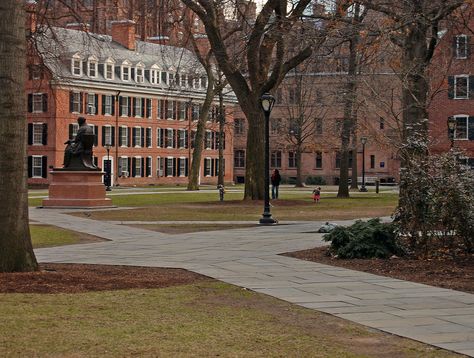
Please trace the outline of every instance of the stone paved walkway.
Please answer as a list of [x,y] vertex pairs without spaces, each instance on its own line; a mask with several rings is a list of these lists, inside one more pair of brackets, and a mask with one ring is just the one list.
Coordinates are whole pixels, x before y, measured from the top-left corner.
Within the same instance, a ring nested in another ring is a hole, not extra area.
[[86,233],[111,240],[97,243],[67,246],[35,250],[40,262],[82,263],[183,268],[262,293],[305,307],[328,313],[354,322],[474,357],[474,295],[375,275],[286,257],[277,254],[323,245],[320,234],[315,233],[322,222],[305,222],[296,224],[235,229],[231,230],[170,235],[108,222],[103,222],[71,216],[57,210],[30,209],[30,218],[38,222]]

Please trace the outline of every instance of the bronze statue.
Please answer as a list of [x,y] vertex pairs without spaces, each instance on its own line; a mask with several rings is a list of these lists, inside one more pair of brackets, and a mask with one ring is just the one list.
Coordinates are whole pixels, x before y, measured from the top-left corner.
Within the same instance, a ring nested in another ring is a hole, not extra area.
[[74,139],[67,141],[63,144],[67,144],[64,155],[63,169],[68,170],[100,170],[93,162],[93,146],[95,138],[95,135],[92,128],[86,124],[86,119],[80,116],[77,120],[79,128]]

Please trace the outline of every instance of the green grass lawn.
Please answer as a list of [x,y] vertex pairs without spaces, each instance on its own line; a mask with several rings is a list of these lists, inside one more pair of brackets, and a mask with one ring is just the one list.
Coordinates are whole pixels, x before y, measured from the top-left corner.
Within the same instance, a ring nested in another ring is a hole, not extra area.
[[[113,197],[113,204],[120,206],[143,206],[143,208],[128,210],[88,212],[88,217],[99,220],[139,220],[146,221],[189,220],[193,221],[206,220],[223,221],[258,220],[263,210],[263,201],[241,201],[242,193],[232,193],[226,194],[225,202],[219,202],[215,193],[175,193],[177,194],[135,195]],[[275,218],[281,221],[296,220],[336,220],[369,217],[389,216],[393,213],[398,201],[398,195],[393,193],[355,195],[347,199],[337,199],[334,194],[326,194],[322,196],[321,202],[317,204],[313,203],[310,193],[295,191],[282,194],[280,199],[271,202],[272,206],[271,210]],[[84,215],[79,212],[74,215]]]
[[32,242],[34,248],[38,248],[56,246],[75,244],[81,242],[85,240],[91,240],[91,237],[88,235],[47,225],[30,225],[30,230]]
[[126,356],[155,357],[320,357],[449,357],[454,355],[417,342],[379,332],[327,315],[294,306],[278,300],[215,281],[209,281],[188,285],[161,289],[110,291],[75,294],[0,294],[0,301],[0,357],[122,357]]

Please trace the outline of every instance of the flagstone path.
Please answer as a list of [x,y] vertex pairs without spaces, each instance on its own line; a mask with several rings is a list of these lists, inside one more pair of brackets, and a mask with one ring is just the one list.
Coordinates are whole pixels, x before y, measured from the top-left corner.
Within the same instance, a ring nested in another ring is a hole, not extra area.
[[323,312],[381,330],[474,357],[474,295],[327,265],[304,261],[278,254],[325,245],[321,240],[322,235],[315,233],[323,222],[305,222],[214,231],[170,235],[132,227],[112,222],[99,221],[67,215],[65,210],[43,209],[30,209],[30,218],[35,221],[93,235],[110,240],[96,243],[39,249],[35,250],[39,262],[79,263],[184,268],[225,282],[243,287],[305,307]]

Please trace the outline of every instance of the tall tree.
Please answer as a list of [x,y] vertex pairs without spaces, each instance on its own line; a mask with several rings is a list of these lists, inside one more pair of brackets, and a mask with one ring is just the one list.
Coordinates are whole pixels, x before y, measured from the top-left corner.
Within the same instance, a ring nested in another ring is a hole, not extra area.
[[[400,153],[402,168],[406,168],[411,159],[419,155],[423,156],[427,154],[427,148],[423,143],[427,143],[428,135],[428,115],[427,108],[428,104],[429,82],[428,69],[439,41],[439,34],[440,26],[453,12],[467,1],[463,0],[401,0],[396,2],[385,0],[360,0],[356,2],[367,8],[377,11],[389,19],[390,23],[385,22],[381,32],[388,34],[388,38],[400,49],[400,65],[398,71],[402,86],[402,146]],[[402,205],[406,194],[410,192],[410,188],[406,187],[404,179],[404,171],[401,171],[401,187],[400,204]]]
[[37,270],[37,263],[32,247],[29,229],[28,216],[28,204],[26,159],[27,151],[27,127],[25,109],[26,105],[24,92],[25,84],[26,54],[25,23],[25,14],[22,1],[16,0],[5,0],[0,2],[0,151],[1,155],[0,160],[0,198],[3,207],[0,213],[0,272],[27,271]]
[[[224,1],[214,0],[183,0],[183,3],[199,17],[203,23],[216,60],[236,95],[249,124],[246,152],[246,174],[244,199],[263,199],[264,193],[264,118],[260,105],[260,98],[263,93],[270,91],[281,83],[286,73],[309,57],[312,51],[311,46],[305,46],[302,50],[289,54],[287,50],[289,34],[301,17],[311,0],[300,0],[289,9],[289,2],[285,0],[270,0],[265,2],[253,25],[248,27],[248,19],[244,16],[240,17],[247,23],[242,23],[230,28],[225,24],[226,20],[224,14],[230,4]],[[231,48],[236,41],[245,41],[244,57],[246,66],[242,67],[242,60],[238,61],[231,55]],[[242,29],[249,29],[248,33],[242,33]],[[240,38],[234,35],[240,33]]]

